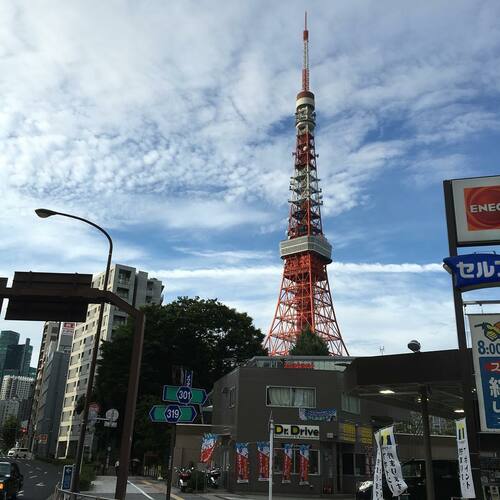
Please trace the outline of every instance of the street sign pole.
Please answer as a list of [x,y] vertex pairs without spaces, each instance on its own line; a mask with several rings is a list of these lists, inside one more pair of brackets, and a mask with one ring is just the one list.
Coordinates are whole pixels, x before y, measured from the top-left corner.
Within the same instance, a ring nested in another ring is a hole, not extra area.
[[268,490],[268,500],[272,500],[273,492],[273,458],[274,424],[273,418],[271,413],[269,424],[270,444],[269,467]]
[[173,472],[174,455],[176,442],[176,424],[172,424],[171,434],[169,459],[168,468],[167,486],[166,495],[166,500],[171,500],[171,488]]
[[[472,369],[471,362],[468,351],[463,308],[462,293],[452,282],[456,325],[460,359],[463,399],[464,409],[466,418],[467,432],[471,466],[475,492],[478,499],[483,499],[483,492],[480,474],[480,464],[478,440],[478,427],[472,394]],[[444,191],[446,218],[448,236],[449,254],[452,257],[458,255],[458,249],[456,223],[454,210],[453,189],[451,181],[443,181]]]

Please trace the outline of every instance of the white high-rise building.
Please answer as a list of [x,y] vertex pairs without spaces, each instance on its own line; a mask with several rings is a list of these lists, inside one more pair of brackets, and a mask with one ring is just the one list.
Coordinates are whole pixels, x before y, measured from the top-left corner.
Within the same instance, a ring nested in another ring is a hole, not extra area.
[[34,383],[34,378],[21,376],[10,375],[6,375],[3,379],[0,391],[0,400],[13,399],[17,399],[22,400],[30,398],[32,388]]
[[[88,307],[86,322],[77,324],[74,334],[69,364],[57,445],[57,457],[64,457],[75,456],[79,434],[80,422],[80,417],[75,410],[76,403],[86,392],[93,343],[96,332],[99,312],[99,305],[93,304]],[[163,286],[161,281],[153,278],[149,278],[147,273],[125,265],[115,264],[111,269],[107,290],[112,291],[137,308],[147,304],[161,304]],[[109,304],[105,304],[101,334],[101,342],[111,340],[113,329],[127,321],[127,315],[115,307]],[[93,287],[104,289],[104,271],[93,278]],[[89,447],[92,435],[87,434]]]

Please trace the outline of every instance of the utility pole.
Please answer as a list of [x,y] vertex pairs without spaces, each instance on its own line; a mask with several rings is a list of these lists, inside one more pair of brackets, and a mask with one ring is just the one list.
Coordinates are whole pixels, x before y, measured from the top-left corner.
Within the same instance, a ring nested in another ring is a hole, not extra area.
[[272,500],[273,494],[273,450],[274,442],[273,444],[274,438],[274,425],[273,418],[271,412],[269,423],[270,446],[269,467],[268,491],[268,500]]

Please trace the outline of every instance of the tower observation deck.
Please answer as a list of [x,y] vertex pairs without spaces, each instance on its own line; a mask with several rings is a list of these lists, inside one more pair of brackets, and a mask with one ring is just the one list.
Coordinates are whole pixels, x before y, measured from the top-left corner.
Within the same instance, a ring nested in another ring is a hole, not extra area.
[[284,262],[284,270],[275,315],[265,342],[270,356],[278,356],[287,355],[302,331],[308,328],[327,343],[331,355],[348,355],[335,315],[327,273],[327,266],[331,261],[332,247],[323,234],[321,215],[322,196],[317,173],[315,141],[314,136],[316,123],[315,96],[309,89],[309,66],[308,51],[309,35],[306,15],[303,36],[304,47],[302,77],[302,88],[297,95],[295,116],[296,140],[294,171],[290,181],[290,207],[286,240],[280,242],[280,255]]

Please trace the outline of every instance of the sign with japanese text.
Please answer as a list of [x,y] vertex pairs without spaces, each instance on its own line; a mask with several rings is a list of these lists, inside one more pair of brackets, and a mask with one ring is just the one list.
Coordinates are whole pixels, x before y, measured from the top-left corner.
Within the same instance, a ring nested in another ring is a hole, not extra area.
[[345,422],[341,422],[339,425],[338,437],[340,441],[356,443],[356,427],[354,423]]
[[299,419],[305,421],[309,420],[318,421],[324,421],[329,422],[336,419],[337,413],[336,409],[332,408],[326,409],[319,409],[299,408]]
[[372,500],[383,500],[383,483],[382,460],[380,442],[380,433],[378,430],[374,435],[376,443],[377,448],[377,452],[375,466],[373,481],[372,494]]
[[500,286],[500,255],[494,254],[481,254],[468,254],[450,257],[443,259],[444,265],[453,275],[454,286],[464,291],[479,288],[483,288],[496,286]]
[[259,470],[258,481],[269,481],[269,472],[270,450],[270,446],[269,442],[258,442],[257,445],[258,456]]
[[358,434],[359,442],[363,445],[368,445],[368,446],[372,445],[372,428],[367,426],[359,426],[358,429]]
[[500,241],[500,176],[484,177],[452,180],[454,208],[457,232],[457,245],[468,245],[475,244],[482,245]]
[[394,497],[401,495],[408,487],[403,478],[401,467],[397,454],[394,432],[393,431],[393,426],[391,426],[380,430],[380,445],[383,467],[388,487],[392,492]]
[[249,483],[249,451],[248,447],[249,443],[235,443],[236,451],[236,461],[237,483]]
[[293,455],[293,444],[283,444],[283,468],[282,483],[291,483],[291,475]]
[[61,328],[61,335],[68,335],[73,336],[75,330],[76,324],[77,323],[71,322],[63,322]]
[[301,444],[299,448],[300,464],[300,474],[299,485],[308,485],[309,483],[308,477],[309,469],[309,455],[310,445]]
[[500,433],[500,314],[472,314],[468,315],[470,327],[475,376],[481,426],[481,431]]
[[458,453],[459,471],[459,477],[460,481],[462,498],[476,498],[475,493],[471,467],[467,436],[466,419],[455,420],[456,426],[456,432]]

